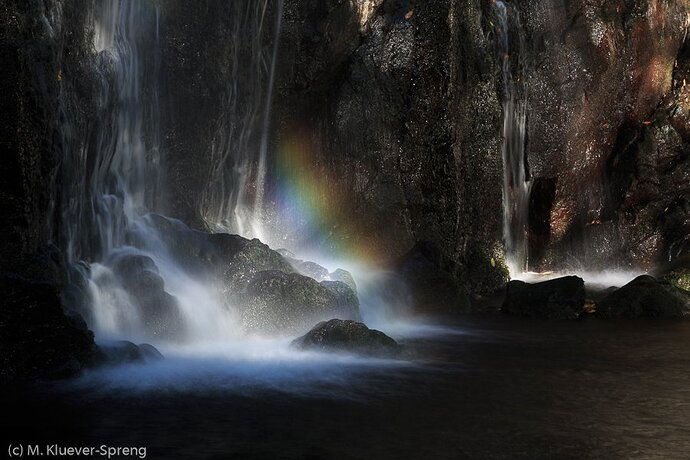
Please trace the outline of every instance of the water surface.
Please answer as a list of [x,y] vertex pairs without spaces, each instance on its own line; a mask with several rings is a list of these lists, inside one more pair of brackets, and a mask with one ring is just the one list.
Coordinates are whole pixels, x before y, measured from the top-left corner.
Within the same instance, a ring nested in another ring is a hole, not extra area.
[[14,441],[49,442],[148,446],[148,458],[309,458],[686,458],[690,449],[690,322],[545,322],[493,317],[455,320],[453,326],[428,326],[417,330],[396,328],[408,350],[405,361],[365,359],[346,356],[260,354],[254,361],[247,355],[177,356],[150,367],[126,366],[89,374],[77,380],[18,393],[2,393],[8,415],[2,418],[2,430]]

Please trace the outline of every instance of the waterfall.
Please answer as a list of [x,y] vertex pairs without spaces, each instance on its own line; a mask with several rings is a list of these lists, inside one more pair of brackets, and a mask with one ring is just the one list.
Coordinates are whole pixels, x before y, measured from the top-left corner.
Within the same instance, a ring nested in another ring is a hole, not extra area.
[[496,0],[495,4],[498,23],[498,40],[499,58],[502,65],[503,99],[503,139],[502,152],[504,173],[503,194],[503,231],[506,248],[506,260],[512,275],[527,271],[529,262],[528,253],[528,223],[530,184],[528,175],[526,155],[526,106],[524,98],[523,76],[524,36],[522,29],[519,12],[516,7],[506,1]]
[[229,39],[234,43],[231,73],[224,99],[225,110],[218,123],[211,154],[212,173],[202,199],[202,216],[210,228],[265,240],[262,230],[262,215],[266,176],[269,128],[275,69],[282,16],[283,0],[272,2],[265,1],[236,2],[232,4],[234,22]]
[[175,260],[158,228],[147,213],[155,211],[160,191],[159,170],[163,156],[160,148],[159,97],[158,93],[160,61],[159,12],[157,2],[110,0],[94,4],[94,47],[98,53],[98,70],[100,93],[97,105],[99,116],[92,123],[92,137],[83,147],[71,134],[69,119],[63,127],[64,142],[68,151],[63,165],[65,177],[70,178],[64,186],[63,222],[72,283],[79,284],[81,278],[87,298],[84,314],[90,326],[99,338],[127,338],[132,340],[171,339],[176,340],[224,337],[237,331],[233,315],[220,300],[218,292],[208,283],[193,276]]

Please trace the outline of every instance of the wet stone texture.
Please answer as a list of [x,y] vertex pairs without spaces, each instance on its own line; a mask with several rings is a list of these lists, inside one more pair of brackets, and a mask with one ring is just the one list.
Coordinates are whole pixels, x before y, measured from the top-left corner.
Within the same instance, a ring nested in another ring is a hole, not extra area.
[[690,227],[690,163],[687,124],[687,45],[683,45],[687,24],[686,4],[680,1],[576,1],[565,4],[551,0],[533,0],[519,3],[527,39],[526,86],[528,109],[528,164],[533,183],[532,205],[540,210],[530,220],[532,269],[649,267],[687,252]]

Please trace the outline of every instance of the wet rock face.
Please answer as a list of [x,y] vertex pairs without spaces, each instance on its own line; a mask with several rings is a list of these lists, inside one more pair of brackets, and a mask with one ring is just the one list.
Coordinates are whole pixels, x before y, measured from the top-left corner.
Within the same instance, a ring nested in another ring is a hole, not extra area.
[[456,313],[466,311],[469,307],[469,301],[467,293],[464,288],[453,275],[457,269],[454,262],[442,254],[438,247],[429,242],[422,242],[416,244],[408,253],[401,258],[397,265],[397,270],[410,291],[414,305],[414,310],[419,313]]
[[[301,155],[308,166],[299,173],[325,179],[324,187],[336,192],[328,204],[336,223],[346,223],[329,232],[329,238],[367,249],[371,259],[393,261],[412,248],[416,241],[430,240],[459,265],[455,276],[476,291],[490,291],[506,280],[499,267],[501,259],[501,189],[495,185],[501,182],[500,130],[501,110],[497,92],[492,46],[482,8],[475,2],[430,1],[426,2],[382,1],[357,2],[347,10],[347,2],[333,0],[329,2],[287,2],[279,51],[274,105],[275,145]],[[278,155],[278,170],[291,165]]]
[[29,379],[42,378],[64,378],[73,376],[85,367],[93,363],[97,350],[92,333],[88,330],[84,321],[75,313],[66,314],[63,310],[57,286],[40,282],[35,282],[12,276],[1,276],[0,283],[4,300],[0,315],[0,383]]
[[602,300],[596,304],[596,315],[603,318],[651,318],[662,319],[685,318],[690,317],[690,294],[664,281],[660,281],[648,275],[644,275],[639,277],[617,290],[611,293]]
[[96,107],[94,67],[89,30],[90,2],[79,0],[67,3],[10,1],[0,7],[0,59],[3,64],[0,80],[4,95],[0,99],[0,143],[2,150],[0,161],[0,211],[5,223],[0,246],[3,273],[0,280],[4,301],[0,313],[1,381],[71,376],[90,363],[96,348],[92,336],[77,313],[63,311],[60,289],[67,277],[61,249],[48,242],[61,242],[60,226],[56,225],[61,204],[61,165],[68,163],[68,140],[61,136],[60,124],[69,121],[71,128],[70,135],[79,140],[72,145],[84,147],[88,140],[88,126]]
[[519,3],[528,49],[525,58],[528,125],[527,160],[532,181],[531,205],[537,211],[530,216],[531,263],[535,269],[562,269],[571,264],[573,255],[583,266],[575,269],[610,267],[613,259],[622,267],[640,266],[648,268],[683,249],[689,228],[688,139],[685,129],[687,57],[680,50],[686,32],[687,4],[679,0],[659,1],[558,2],[553,0],[531,0]]
[[509,282],[506,288],[506,296],[501,311],[508,314],[533,318],[554,319],[576,319],[583,313],[585,302],[585,295],[584,282],[581,278],[574,276],[569,276],[532,284],[515,280]]
[[336,316],[343,319],[359,319],[359,303],[356,296],[345,283],[327,281],[320,283],[308,277],[294,273],[290,274],[274,270],[258,273],[252,280],[243,293],[236,300],[245,329],[258,332],[283,334],[298,331],[311,322],[328,317]]
[[305,335],[294,340],[291,345],[296,348],[320,351],[346,351],[370,355],[394,356],[400,350],[397,342],[380,331],[370,329],[361,322],[333,319],[318,324]]

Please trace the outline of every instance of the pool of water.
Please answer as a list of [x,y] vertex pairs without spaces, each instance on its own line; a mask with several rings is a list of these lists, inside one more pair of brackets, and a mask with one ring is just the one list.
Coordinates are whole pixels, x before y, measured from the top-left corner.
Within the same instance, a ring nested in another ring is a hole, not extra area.
[[273,344],[255,355],[244,353],[169,353],[165,361],[151,365],[130,365],[93,372],[73,381],[3,392],[2,430],[8,440],[17,442],[128,446],[147,446],[147,458],[266,458],[299,459],[344,458],[688,458],[690,446],[690,322],[605,322],[593,320],[574,322],[542,322],[499,317],[457,318],[418,328],[398,325],[390,330],[407,348],[402,360],[365,359],[350,356],[289,353]]

